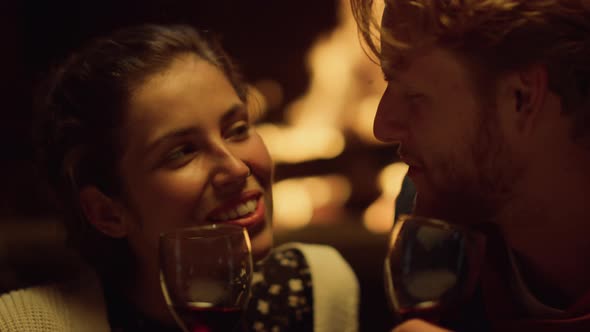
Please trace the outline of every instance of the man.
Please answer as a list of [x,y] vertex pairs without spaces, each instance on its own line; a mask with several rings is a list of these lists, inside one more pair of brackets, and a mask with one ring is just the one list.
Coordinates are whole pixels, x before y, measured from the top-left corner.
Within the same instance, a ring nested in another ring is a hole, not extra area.
[[[410,166],[408,175],[414,182],[417,192],[414,214],[439,218],[488,231],[488,251],[481,275],[480,289],[484,318],[478,320],[481,326],[496,331],[571,331],[590,330],[590,129],[590,0],[386,0],[379,33],[375,34],[373,0],[350,0],[360,30],[373,54],[377,56],[388,84],[378,109],[374,124],[374,135],[382,141],[398,141],[400,158]],[[441,329],[424,322],[414,320],[398,326],[399,331],[437,331]]]

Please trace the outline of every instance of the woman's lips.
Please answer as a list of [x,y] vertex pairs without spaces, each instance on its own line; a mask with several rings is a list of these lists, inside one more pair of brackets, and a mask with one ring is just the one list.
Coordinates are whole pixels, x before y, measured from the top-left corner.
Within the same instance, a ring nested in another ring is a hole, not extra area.
[[[250,194],[246,193],[237,200],[214,210],[210,213],[208,215],[206,219],[211,222],[220,223],[225,223],[238,225],[249,228],[260,223],[264,223],[265,217],[265,203],[262,194],[258,193]],[[249,208],[251,204],[256,204],[252,212],[244,210]],[[244,214],[240,216],[235,214]]]

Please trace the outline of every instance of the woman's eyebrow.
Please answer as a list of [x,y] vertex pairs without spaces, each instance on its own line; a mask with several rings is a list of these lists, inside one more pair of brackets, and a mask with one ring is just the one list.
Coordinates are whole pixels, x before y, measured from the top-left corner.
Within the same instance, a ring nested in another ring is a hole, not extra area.
[[225,123],[229,122],[236,117],[240,117],[249,115],[248,114],[245,105],[240,103],[235,103],[237,104],[234,104],[226,111],[223,114],[220,121],[221,123]]
[[[146,150],[146,152],[150,152],[167,141],[179,138],[185,136],[192,135],[198,132],[198,128],[191,126],[181,127],[166,133],[159,137],[155,139],[152,143],[148,143]],[[229,122],[236,117],[248,116],[245,105],[236,103],[231,106],[228,110],[224,112],[221,118],[221,123]]]
[[175,139],[181,137],[193,134],[197,132],[197,128],[192,126],[188,127],[179,128],[167,133],[156,139],[151,143],[148,144],[146,151],[149,152],[155,149],[160,145],[167,141]]

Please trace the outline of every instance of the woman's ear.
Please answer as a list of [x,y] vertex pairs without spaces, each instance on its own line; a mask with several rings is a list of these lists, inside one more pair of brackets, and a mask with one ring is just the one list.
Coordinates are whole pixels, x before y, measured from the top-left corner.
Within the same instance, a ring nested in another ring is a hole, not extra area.
[[121,206],[94,186],[86,186],[80,191],[79,196],[80,201],[83,212],[89,223],[102,233],[113,238],[122,238],[126,236],[128,231]]

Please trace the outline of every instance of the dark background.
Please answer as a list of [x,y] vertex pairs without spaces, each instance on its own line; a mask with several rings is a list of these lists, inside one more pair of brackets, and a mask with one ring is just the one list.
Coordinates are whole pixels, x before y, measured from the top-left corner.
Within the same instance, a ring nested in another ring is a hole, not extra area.
[[[335,26],[338,19],[338,2],[334,0],[187,0],[151,1],[129,0],[77,1],[5,0],[0,3],[2,43],[2,87],[3,95],[0,113],[0,291],[44,281],[47,276],[66,273],[70,253],[58,243],[63,236],[54,207],[35,167],[31,137],[32,106],[35,88],[51,66],[92,37],[104,34],[116,28],[141,23],[183,23],[214,31],[221,35],[223,45],[238,62],[248,81],[270,78],[280,83],[284,91],[284,102],[268,112],[266,121],[281,121],[282,107],[303,94],[310,78],[305,65],[305,56],[315,39]],[[391,148],[376,147],[369,149],[350,143],[344,154],[335,160],[278,166],[277,178],[325,172],[326,170],[346,167],[357,176],[353,197],[348,204],[351,214],[334,226],[315,226],[278,236],[277,242],[298,241],[330,244],[336,247],[350,263],[358,276],[362,288],[361,309],[361,331],[385,331],[391,329],[392,323],[383,292],[382,261],[385,251],[385,237],[371,234],[362,227],[358,213],[379,194],[374,188],[364,184],[373,182],[373,178],[360,176],[359,168],[376,170],[393,155]]]

